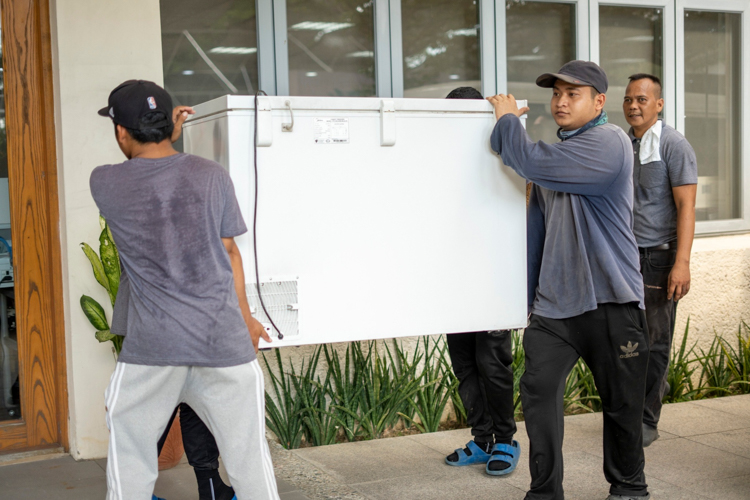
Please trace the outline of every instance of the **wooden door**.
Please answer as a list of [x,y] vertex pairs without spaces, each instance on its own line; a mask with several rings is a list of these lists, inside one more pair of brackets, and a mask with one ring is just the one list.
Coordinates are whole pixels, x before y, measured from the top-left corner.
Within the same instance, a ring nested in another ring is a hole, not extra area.
[[20,414],[17,419],[0,421],[0,453],[33,449],[67,447],[67,392],[62,297],[58,193],[55,145],[52,62],[51,57],[49,0],[0,0],[7,156],[16,320]]

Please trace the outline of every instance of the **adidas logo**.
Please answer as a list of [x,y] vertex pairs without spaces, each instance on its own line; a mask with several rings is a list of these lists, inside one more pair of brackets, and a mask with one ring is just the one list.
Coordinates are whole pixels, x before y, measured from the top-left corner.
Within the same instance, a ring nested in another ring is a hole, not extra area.
[[639,356],[639,352],[634,352],[637,348],[639,344],[638,343],[632,344],[629,340],[627,346],[620,346],[622,350],[625,354],[619,356],[621,359],[625,359]]

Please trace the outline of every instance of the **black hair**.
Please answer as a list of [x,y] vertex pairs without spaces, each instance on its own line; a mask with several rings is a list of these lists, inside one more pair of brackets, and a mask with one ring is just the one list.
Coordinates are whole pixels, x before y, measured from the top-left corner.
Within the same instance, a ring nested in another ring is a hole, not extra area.
[[458,87],[450,92],[446,97],[448,99],[485,99],[479,91],[472,87]]
[[[152,111],[141,117],[140,122],[143,128],[139,129],[132,129],[124,127],[132,138],[137,142],[142,144],[151,143],[159,143],[171,137],[174,129],[174,124],[171,117],[166,116],[163,111]],[[157,128],[147,126],[154,124],[158,124],[165,121],[169,122],[165,125]]]
[[649,79],[657,86],[657,90],[656,95],[658,99],[662,98],[662,82],[657,76],[645,73],[638,73],[632,75],[628,77],[629,81],[631,82],[643,79]]

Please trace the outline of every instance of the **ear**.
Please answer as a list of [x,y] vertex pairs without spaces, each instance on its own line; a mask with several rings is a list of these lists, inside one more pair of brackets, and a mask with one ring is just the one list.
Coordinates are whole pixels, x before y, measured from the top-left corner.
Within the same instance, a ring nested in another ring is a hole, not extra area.
[[661,112],[663,110],[664,104],[664,100],[663,98],[659,98],[657,101],[657,108],[658,112]]
[[598,94],[595,98],[595,108],[597,111],[601,111],[604,107],[606,100],[606,94]]

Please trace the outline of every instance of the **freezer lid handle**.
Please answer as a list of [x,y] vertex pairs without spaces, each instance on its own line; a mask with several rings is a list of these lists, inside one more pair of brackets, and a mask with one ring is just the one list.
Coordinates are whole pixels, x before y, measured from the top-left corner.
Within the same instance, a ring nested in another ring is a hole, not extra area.
[[269,97],[262,97],[258,96],[258,111],[257,122],[258,124],[257,147],[270,147],[273,142],[273,124],[271,103]]
[[380,114],[381,122],[381,146],[394,146],[396,141],[396,119],[395,100],[381,100]]

